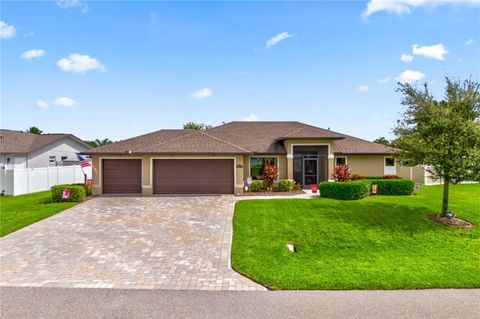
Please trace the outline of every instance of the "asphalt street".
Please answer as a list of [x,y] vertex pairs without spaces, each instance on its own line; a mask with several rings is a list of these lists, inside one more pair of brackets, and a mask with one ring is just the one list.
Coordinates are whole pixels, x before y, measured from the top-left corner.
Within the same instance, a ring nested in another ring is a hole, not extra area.
[[480,289],[447,289],[380,291],[276,291],[254,292],[143,290],[59,288],[23,288],[5,287],[0,289],[1,318],[380,318],[384,319],[389,318],[480,318]]

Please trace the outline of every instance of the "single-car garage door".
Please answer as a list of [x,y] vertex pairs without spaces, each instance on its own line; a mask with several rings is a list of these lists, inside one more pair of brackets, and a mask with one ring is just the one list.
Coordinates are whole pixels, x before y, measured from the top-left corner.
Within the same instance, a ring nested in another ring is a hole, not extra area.
[[233,160],[227,159],[156,159],[154,162],[154,172],[153,177],[155,194],[232,194],[234,191],[234,175]]
[[103,194],[137,194],[141,193],[141,159],[103,159],[102,168],[103,166]]

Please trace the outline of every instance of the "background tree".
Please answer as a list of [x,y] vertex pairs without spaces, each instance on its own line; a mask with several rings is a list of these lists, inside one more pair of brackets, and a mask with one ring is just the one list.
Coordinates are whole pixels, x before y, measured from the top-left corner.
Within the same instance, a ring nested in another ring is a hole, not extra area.
[[189,122],[184,124],[183,125],[183,129],[203,130],[204,130],[212,128],[212,126],[211,125],[207,125],[203,123]]
[[434,99],[426,82],[422,88],[417,88],[407,83],[398,83],[397,91],[403,94],[402,104],[407,107],[402,117],[397,123],[394,132],[397,137],[396,147],[400,149],[398,156],[404,165],[425,165],[434,178],[443,178],[443,186],[442,215],[446,216],[448,209],[449,185],[470,180],[480,181],[480,100],[479,83],[471,80],[459,81],[446,78],[445,98],[439,101]]
[[373,142],[381,144],[392,147],[394,147],[394,141],[391,141],[382,136],[383,137],[380,137],[374,140]]
[[39,129],[39,128],[35,126],[32,126],[28,128],[25,132],[35,134],[42,134],[43,132],[43,131]]
[[89,145],[93,147],[97,147],[106,145],[114,143],[112,141],[107,138],[104,139],[100,140],[101,139],[92,140],[94,141],[85,140],[84,142]]

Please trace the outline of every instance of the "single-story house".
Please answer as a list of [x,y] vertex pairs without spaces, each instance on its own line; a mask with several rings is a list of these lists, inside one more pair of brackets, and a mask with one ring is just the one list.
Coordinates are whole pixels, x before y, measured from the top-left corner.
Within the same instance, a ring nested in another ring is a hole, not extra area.
[[390,147],[298,122],[257,121],[253,122],[232,122],[202,131],[183,129],[174,130],[170,129],[162,130],[88,150],[83,153],[91,155],[94,167],[93,182],[93,194],[123,194],[127,193],[147,195],[160,194],[230,194],[242,192],[247,181],[261,178],[263,166],[268,163],[276,165],[279,169],[279,179],[292,179],[306,187],[331,178],[336,164],[347,163],[353,173],[371,176],[394,174],[421,182],[423,181],[423,168],[401,167],[392,154],[396,151]]
[[78,163],[78,159],[76,154],[90,149],[90,146],[77,137],[71,134],[35,134],[19,131],[4,129],[0,129],[0,166],[5,169],[26,168],[35,168],[52,166],[67,165]]

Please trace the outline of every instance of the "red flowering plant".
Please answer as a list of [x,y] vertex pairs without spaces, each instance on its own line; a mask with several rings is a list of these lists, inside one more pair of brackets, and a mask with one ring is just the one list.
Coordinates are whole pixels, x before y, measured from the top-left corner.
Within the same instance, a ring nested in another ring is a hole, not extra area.
[[341,165],[336,165],[334,172],[332,176],[333,180],[337,181],[338,182],[346,182],[351,180],[350,175],[350,169],[348,165],[344,164],[339,164]]
[[279,170],[277,166],[270,164],[266,164],[263,169],[263,181],[266,189],[269,190],[271,189],[274,182],[277,179]]

